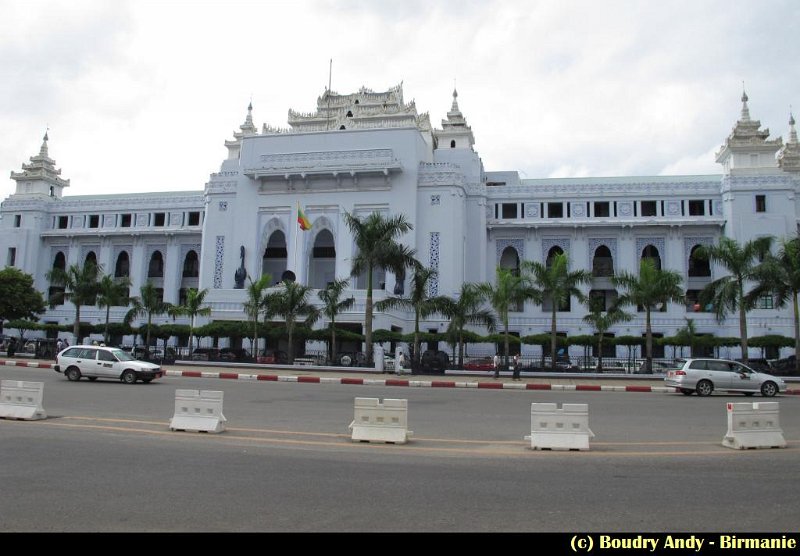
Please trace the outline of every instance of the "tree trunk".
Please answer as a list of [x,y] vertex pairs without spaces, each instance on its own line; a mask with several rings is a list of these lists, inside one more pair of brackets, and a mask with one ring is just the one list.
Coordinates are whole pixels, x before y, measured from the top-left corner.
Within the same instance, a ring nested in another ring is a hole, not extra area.
[[367,292],[365,308],[365,352],[367,367],[371,366],[373,362],[372,349],[372,342],[373,300],[373,270],[371,265],[369,266],[367,277]]
[[797,292],[793,292],[792,297],[793,301],[794,321],[795,345],[795,373],[800,375],[800,358],[797,357],[800,355],[800,310],[798,306],[798,297]]
[[748,353],[747,322],[746,324],[746,313],[743,294],[743,287],[740,286],[739,291],[739,306],[740,328],[740,332],[742,355],[743,364],[747,365],[749,360]]
[[556,302],[553,298],[553,305],[551,323],[551,368],[554,372],[556,370],[557,348],[556,331]]
[[652,373],[652,341],[651,318],[651,312],[649,306],[646,310],[646,369],[648,373]]

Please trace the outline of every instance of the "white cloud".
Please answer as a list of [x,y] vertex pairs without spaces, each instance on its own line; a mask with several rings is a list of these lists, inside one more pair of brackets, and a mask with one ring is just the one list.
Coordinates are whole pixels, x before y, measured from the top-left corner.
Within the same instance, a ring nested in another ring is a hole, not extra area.
[[[125,3],[0,0],[4,32],[0,40],[0,110],[5,132],[0,141],[0,167],[9,173],[38,151],[45,126],[51,126],[50,152],[72,183],[70,194],[112,191],[200,190],[226,154],[222,144],[242,122],[252,95],[256,121],[284,127],[289,108],[311,112],[328,82],[329,59],[333,58],[333,89],[346,94],[363,85],[379,91],[403,81],[405,95],[437,125],[449,108],[454,77],[459,91],[459,104],[475,134],[477,148],[488,170],[521,170],[527,177],[719,172],[712,157],[738,117],[741,81],[746,79],[752,114],[776,135],[786,134],[789,104],[800,105],[800,47],[792,21],[800,21],[800,4],[791,0],[740,0],[639,2],[635,1],[456,1],[363,2],[352,0],[225,2],[138,1]],[[0,198],[12,192],[12,181],[0,184]]]

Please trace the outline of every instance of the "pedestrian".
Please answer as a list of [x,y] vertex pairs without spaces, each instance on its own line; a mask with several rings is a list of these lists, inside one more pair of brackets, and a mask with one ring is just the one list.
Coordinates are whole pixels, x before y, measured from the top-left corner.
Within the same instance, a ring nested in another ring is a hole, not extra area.
[[404,368],[406,363],[405,358],[405,354],[401,351],[399,355],[397,366],[396,374],[400,375],[404,374]]
[[495,354],[495,355],[493,359],[494,373],[494,377],[495,379],[499,378],[500,366],[500,358],[499,354]]
[[520,378],[520,369],[519,354],[515,354],[513,357],[513,380],[516,381],[522,380]]
[[15,337],[11,337],[9,341],[7,348],[7,357],[12,357],[14,356],[16,352],[17,342]]
[[64,347],[62,340],[59,338],[56,343],[57,354],[58,353],[60,353]]

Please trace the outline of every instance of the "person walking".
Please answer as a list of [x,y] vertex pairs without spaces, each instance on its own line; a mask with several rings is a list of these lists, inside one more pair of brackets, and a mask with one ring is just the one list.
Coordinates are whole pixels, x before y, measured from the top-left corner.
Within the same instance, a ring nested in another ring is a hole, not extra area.
[[519,354],[515,354],[513,357],[513,380],[516,381],[522,380],[520,378],[520,367]]
[[494,377],[495,379],[499,378],[500,368],[500,358],[499,354],[495,354],[494,358],[493,359],[494,373]]

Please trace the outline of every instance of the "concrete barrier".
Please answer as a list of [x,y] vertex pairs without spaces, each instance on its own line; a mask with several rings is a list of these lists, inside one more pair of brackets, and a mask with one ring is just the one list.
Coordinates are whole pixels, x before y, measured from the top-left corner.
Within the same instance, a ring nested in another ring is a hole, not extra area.
[[12,380],[1,380],[0,385],[0,418],[26,420],[33,420],[46,419],[47,415],[43,407],[43,393],[44,383]]
[[175,412],[170,424],[170,430],[191,431],[218,433],[224,431],[226,419],[223,414],[223,391],[177,389],[175,396]]
[[354,420],[348,427],[352,432],[352,441],[395,443],[402,444],[407,442],[413,433],[408,430],[407,411],[407,399],[384,399],[382,404],[378,398],[355,398],[354,411]]
[[524,438],[531,441],[531,449],[568,450],[589,450],[589,439],[594,437],[594,433],[588,427],[588,404],[565,404],[559,409],[556,403],[531,403],[531,435]]
[[727,433],[722,442],[723,446],[734,449],[767,448],[782,448],[787,446],[779,421],[779,402],[755,402],[753,403],[727,403],[727,416],[728,428]]

